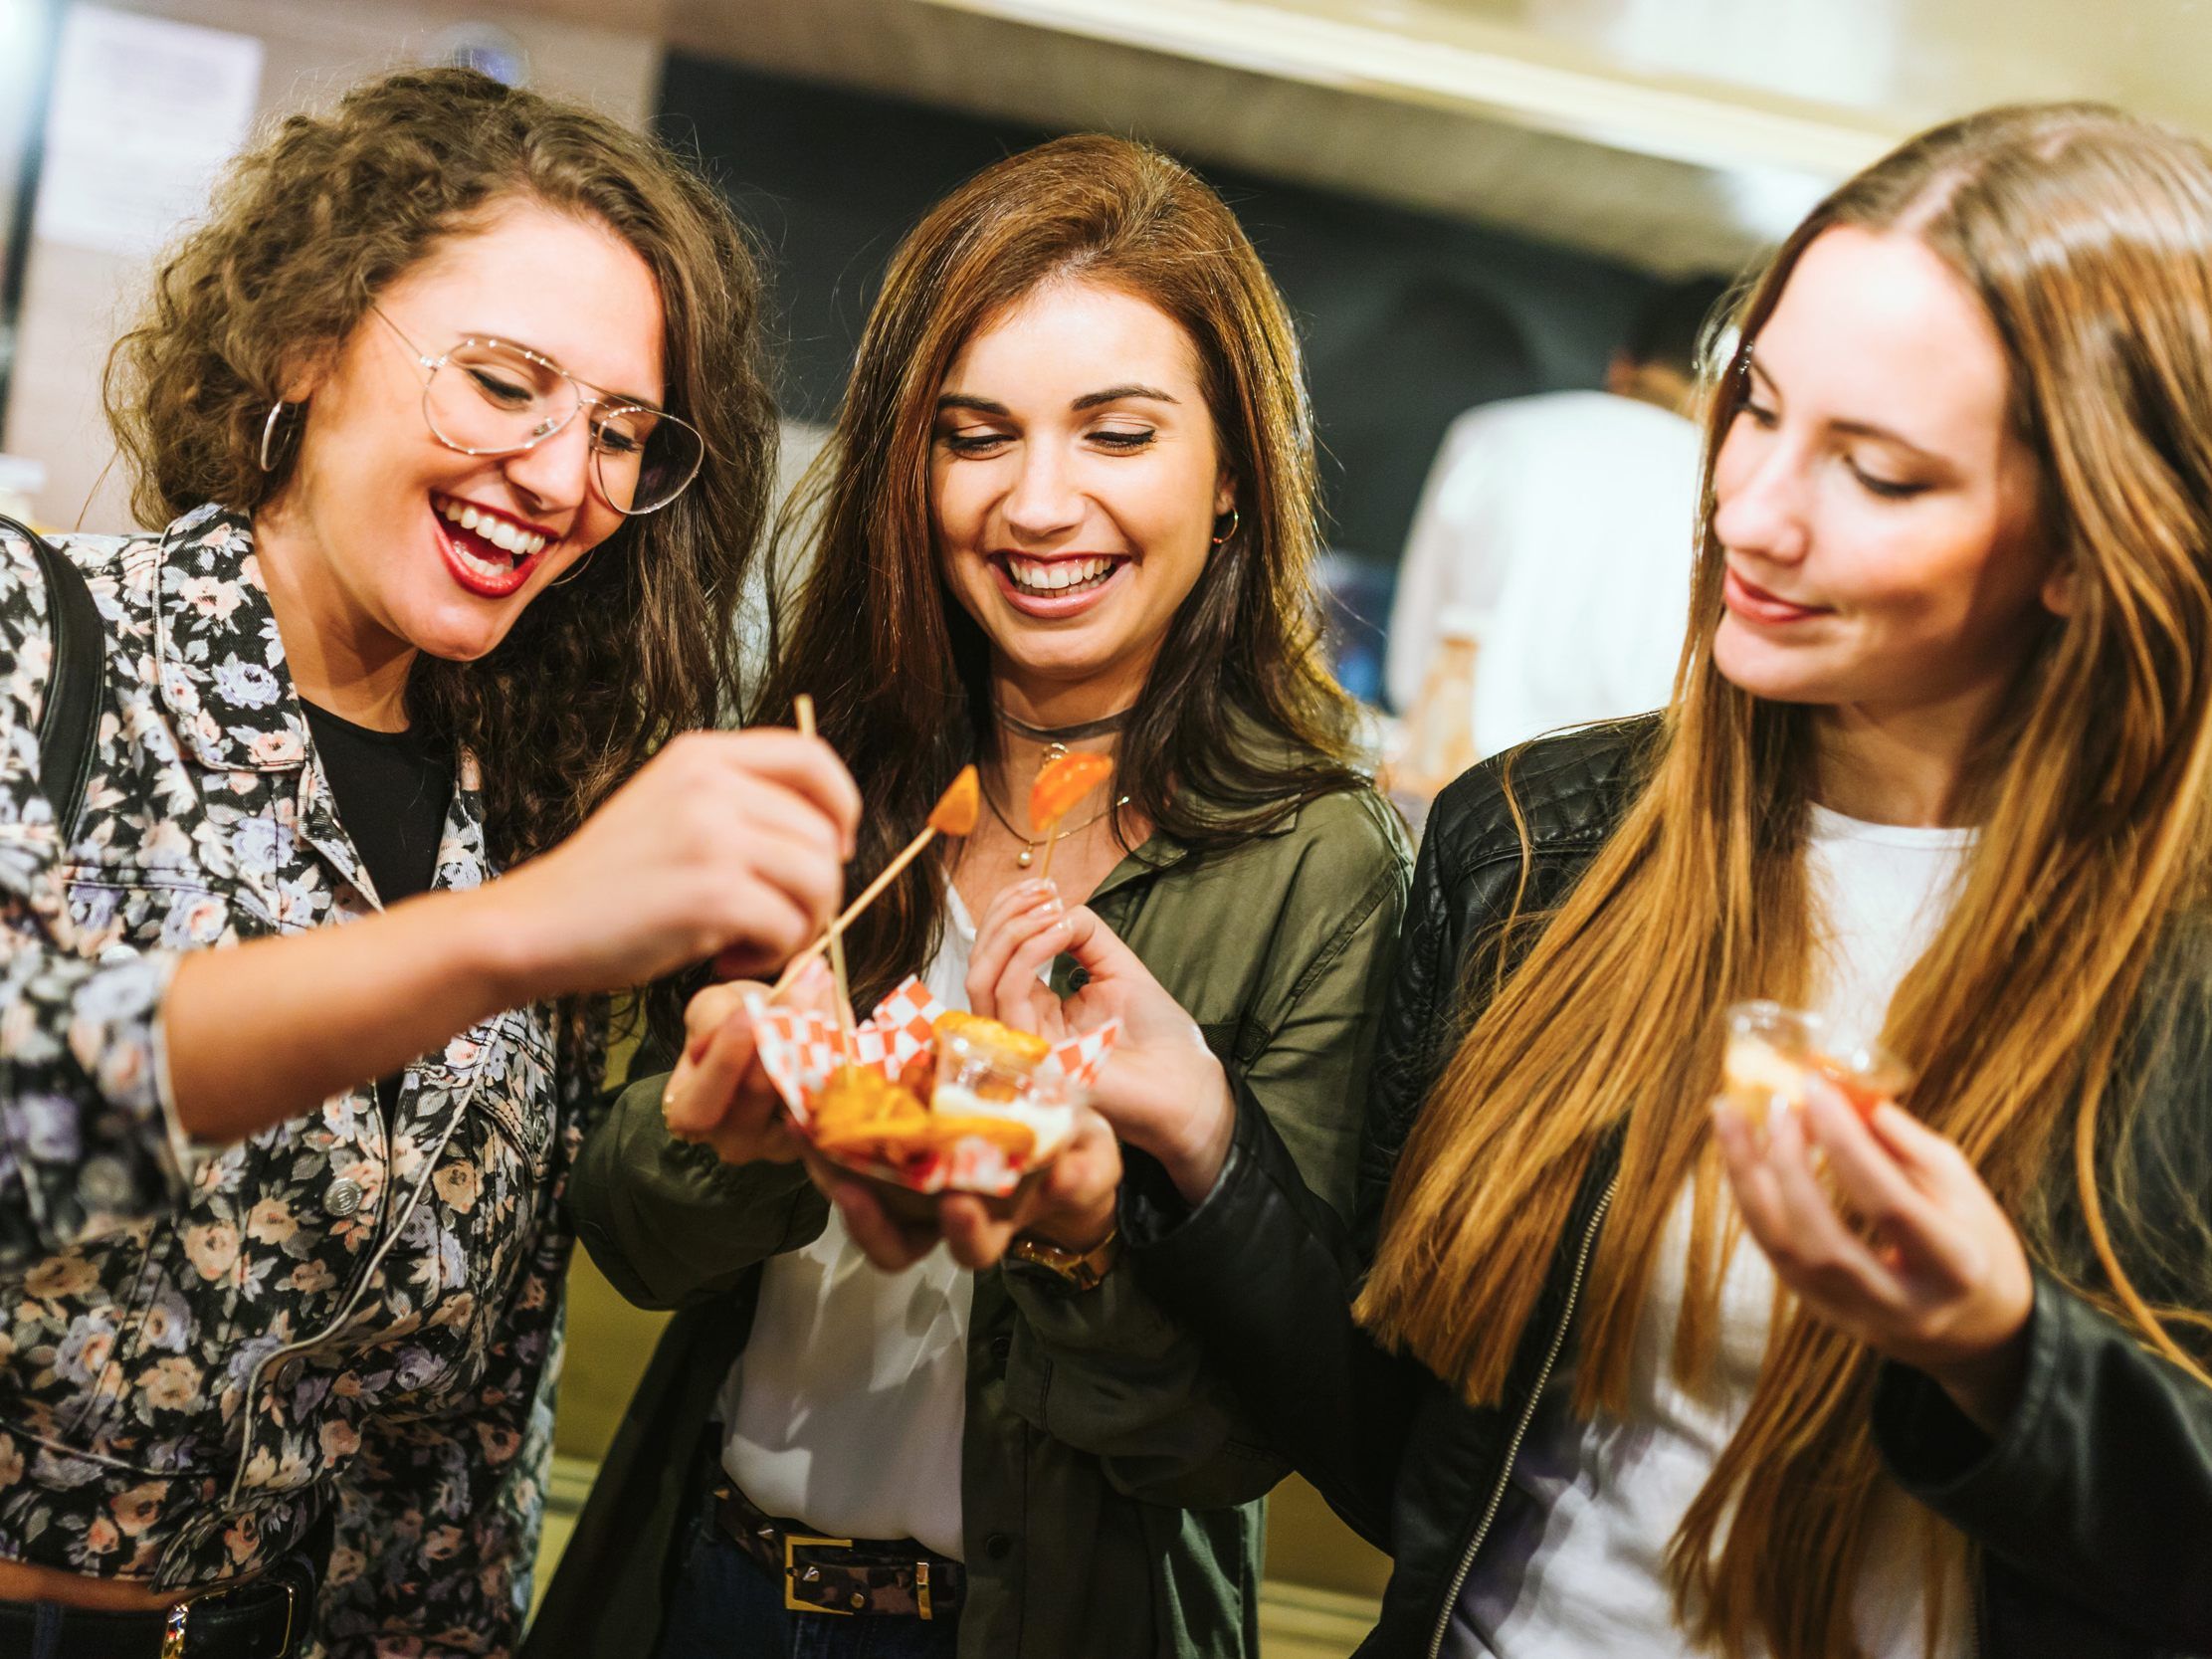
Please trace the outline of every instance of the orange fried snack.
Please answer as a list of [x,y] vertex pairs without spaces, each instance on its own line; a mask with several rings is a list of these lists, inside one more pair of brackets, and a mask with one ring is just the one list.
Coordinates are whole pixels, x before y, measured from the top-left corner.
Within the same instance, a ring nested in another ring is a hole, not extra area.
[[920,1097],[873,1071],[847,1065],[832,1077],[814,1110],[810,1127],[812,1139],[823,1150],[845,1157],[868,1158],[893,1155],[896,1147],[931,1138],[931,1115]]
[[978,821],[981,803],[979,773],[976,765],[970,764],[963,767],[932,808],[926,822],[929,829],[947,836],[964,837],[972,833]]
[[1041,769],[1032,787],[1028,815],[1034,832],[1043,836],[1084,797],[1111,774],[1112,762],[1107,756],[1085,753],[1069,753]]

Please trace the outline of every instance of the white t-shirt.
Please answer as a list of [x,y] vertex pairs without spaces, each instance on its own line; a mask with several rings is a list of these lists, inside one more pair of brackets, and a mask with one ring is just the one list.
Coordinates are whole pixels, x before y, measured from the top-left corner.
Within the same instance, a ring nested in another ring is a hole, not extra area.
[[[802,1522],[819,1535],[873,1540],[914,1539],[939,1555],[962,1560],[961,1453],[966,1403],[965,1364],[974,1281],[942,1245],[900,1274],[882,1273],[855,1246],[834,1206],[821,1236],[805,1248],[766,1262],[752,1332],[720,1394],[723,1469],[758,1509]],[[966,1010],[965,976],[976,932],[956,892],[948,884],[949,912],[941,945],[923,977],[931,994],[947,1008]]]
[[1572,391],[1495,402],[1462,415],[1449,430],[1430,472],[1399,569],[1388,638],[1385,679],[1395,707],[1409,713],[1418,698],[1447,614],[1472,612],[1481,632],[1473,695],[1473,732],[1478,755],[1488,755],[1557,727],[1636,714],[1666,705],[1687,626],[1689,583],[1695,547],[1700,432],[1690,421],[1652,405],[1598,391]]
[[[1745,1237],[1731,1253],[1722,1284],[1719,1338],[1712,1375],[1695,1389],[1677,1382],[1670,1363],[1686,1285],[1692,1199],[1687,1188],[1669,1220],[1639,1326],[1626,1415],[1579,1420],[1568,1407],[1571,1378],[1555,1378],[1539,1405],[1493,1533],[1455,1607],[1445,1651],[1454,1658],[1684,1659],[1697,1652],[1677,1625],[1665,1572],[1666,1556],[1680,1523],[1745,1414],[1766,1348],[1777,1286],[1766,1257]],[[1947,911],[1972,832],[1865,824],[1816,807],[1807,857],[1814,901],[1828,942],[1819,1011],[1839,1023],[1876,1031],[1904,972],[1925,948]],[[1926,1609],[1920,1549],[1927,1513],[1895,1490],[1853,1603],[1859,1642],[1869,1659],[1921,1659]],[[1965,1659],[1971,1650],[1965,1584],[1956,1582],[1944,1594],[1945,1623],[1932,1659]]]

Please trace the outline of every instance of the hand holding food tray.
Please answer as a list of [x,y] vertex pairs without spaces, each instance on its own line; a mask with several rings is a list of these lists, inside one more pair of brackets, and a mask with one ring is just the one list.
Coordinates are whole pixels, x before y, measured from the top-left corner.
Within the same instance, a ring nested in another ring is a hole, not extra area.
[[810,1010],[773,1006],[757,995],[749,999],[761,1064],[802,1138],[818,1157],[886,1187],[886,1203],[910,1217],[927,1212],[947,1192],[1007,1200],[1046,1167],[1067,1141],[1118,1032],[1117,1021],[1056,1044],[978,1016],[947,1010],[910,976],[844,1038],[832,1016]]

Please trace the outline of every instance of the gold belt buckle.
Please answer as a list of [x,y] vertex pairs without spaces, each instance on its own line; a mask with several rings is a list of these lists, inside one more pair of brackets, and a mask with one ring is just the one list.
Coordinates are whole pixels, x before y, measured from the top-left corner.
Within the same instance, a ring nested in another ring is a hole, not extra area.
[[928,1621],[933,1618],[929,1577],[929,1563],[925,1560],[917,1560],[915,1564],[915,1592],[918,1616],[921,1620]]
[[[802,1535],[786,1535],[784,1541],[785,1608],[791,1610],[831,1614],[839,1616],[852,1616],[853,1610],[806,1603],[797,1599],[794,1593],[797,1565],[794,1558],[796,1549],[817,1547],[847,1549],[854,1547],[852,1539]],[[171,1659],[165,1649],[163,1659]]]
[[[158,1659],[184,1659],[186,1637],[191,1608],[197,1597],[191,1597],[173,1604],[166,1614]],[[291,1654],[297,1614],[297,1589],[289,1578],[280,1581],[286,1595],[286,1624],[279,1651],[286,1655]]]

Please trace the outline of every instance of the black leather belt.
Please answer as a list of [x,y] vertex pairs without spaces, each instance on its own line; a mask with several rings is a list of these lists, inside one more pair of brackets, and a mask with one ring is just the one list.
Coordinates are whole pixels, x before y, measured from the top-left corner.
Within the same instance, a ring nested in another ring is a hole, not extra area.
[[317,1572],[306,1556],[296,1555],[235,1588],[192,1595],[166,1609],[137,1611],[100,1610],[0,1601],[0,1654],[27,1655],[41,1651],[33,1644],[40,1634],[59,1638],[51,1650],[62,1659],[291,1659],[303,1649],[314,1613]]
[[869,1541],[817,1536],[800,1531],[801,1524],[766,1516],[725,1478],[716,1482],[708,1495],[718,1527],[746,1554],[783,1578],[785,1607],[797,1611],[831,1614],[868,1614],[916,1617],[927,1620],[954,1615],[965,1590],[962,1564],[935,1555],[914,1541]]

